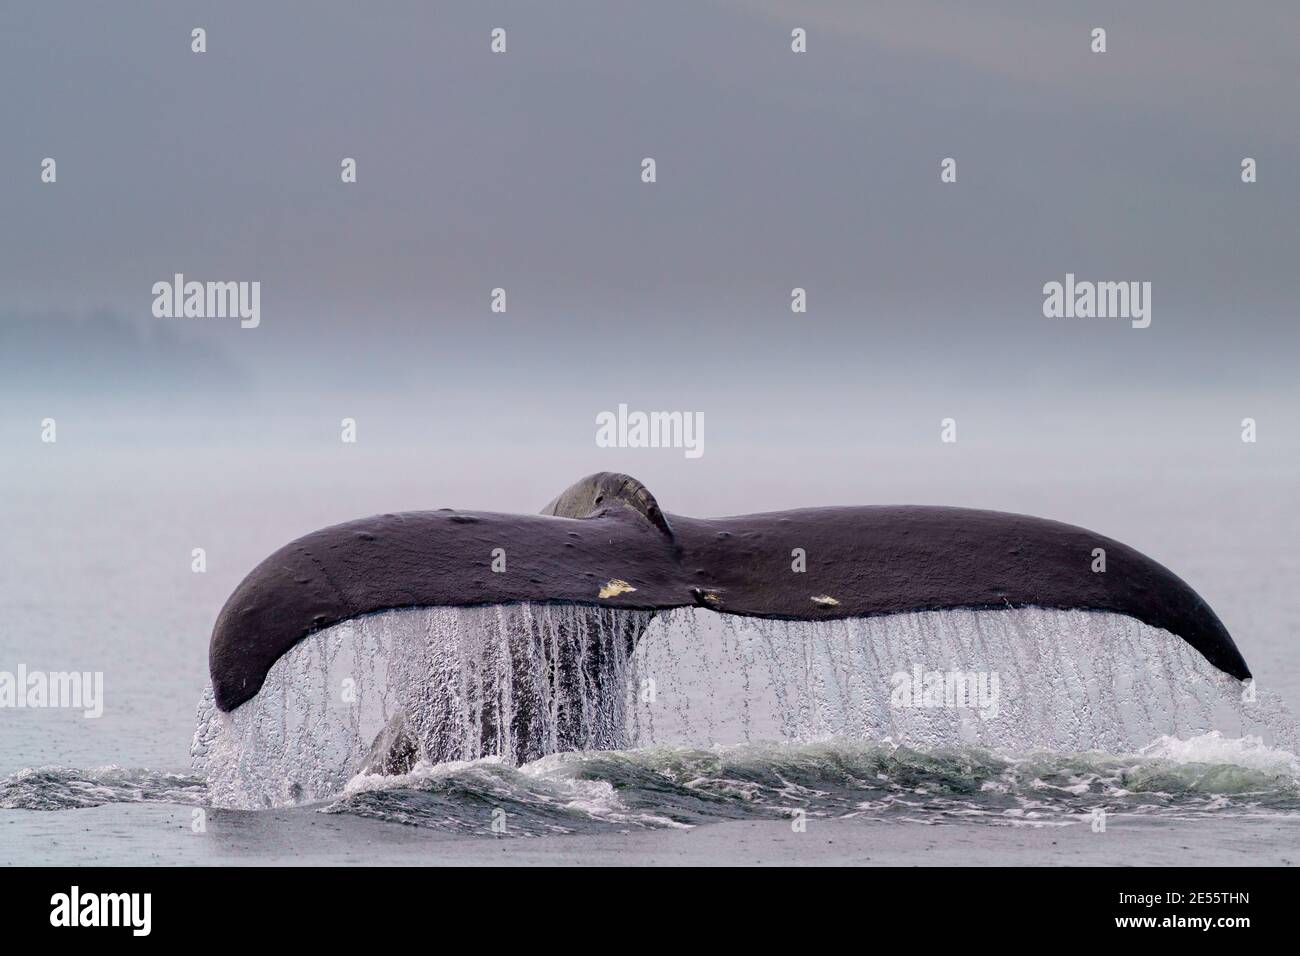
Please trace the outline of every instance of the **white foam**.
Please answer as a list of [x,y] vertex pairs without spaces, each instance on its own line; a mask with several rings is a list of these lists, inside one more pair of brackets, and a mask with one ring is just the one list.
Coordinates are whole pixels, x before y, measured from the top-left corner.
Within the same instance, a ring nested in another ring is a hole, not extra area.
[[[563,754],[544,758],[519,768],[510,767],[497,756],[471,761],[452,761],[436,764],[419,762],[407,773],[391,775],[363,773],[351,778],[339,796],[344,801],[366,794],[390,792],[403,794],[409,791],[442,790],[457,799],[470,791],[501,803],[511,802],[526,807],[533,816],[540,810],[557,810],[604,823],[654,827],[685,828],[690,827],[658,814],[630,809],[622,802],[616,789],[609,781],[578,778],[571,774],[565,758],[577,758],[579,767],[582,754]],[[483,829],[489,829],[486,815],[479,825]],[[481,809],[482,801],[474,801]]]
[[1258,736],[1227,737],[1217,730],[1185,739],[1169,736],[1163,736],[1140,750],[1138,755],[1146,759],[1167,761],[1179,764],[1231,765],[1268,774],[1291,777],[1300,783],[1300,757],[1288,750],[1268,746]]

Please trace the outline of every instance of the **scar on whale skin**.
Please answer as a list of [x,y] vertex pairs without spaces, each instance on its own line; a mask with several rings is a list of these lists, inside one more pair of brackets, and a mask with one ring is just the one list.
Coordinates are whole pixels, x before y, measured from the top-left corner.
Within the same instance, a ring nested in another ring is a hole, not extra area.
[[[373,516],[313,532],[281,548],[256,567],[232,593],[214,625],[209,660],[216,705],[231,712],[257,694],[274,663],[308,635],[358,616],[395,608],[505,604],[532,602],[586,605],[594,616],[611,608],[650,612],[697,605],[728,614],[777,619],[824,620],[959,608],[997,610],[1028,607],[1120,613],[1180,637],[1218,669],[1242,681],[1251,673],[1222,622],[1192,588],[1160,564],[1116,540],[1047,519],[991,511],[927,506],[828,507],[707,519],[666,514],[644,484],[624,474],[598,473],[576,482],[535,516],[447,510]],[[391,773],[410,766],[418,750],[398,715],[376,740],[366,765]],[[634,647],[651,615],[640,615],[621,632],[629,650]],[[509,573],[491,572],[491,554],[500,547],[510,554]],[[796,546],[807,555],[805,571],[792,573],[788,556]],[[1100,546],[1108,555],[1105,574],[1091,571],[1092,551]]]

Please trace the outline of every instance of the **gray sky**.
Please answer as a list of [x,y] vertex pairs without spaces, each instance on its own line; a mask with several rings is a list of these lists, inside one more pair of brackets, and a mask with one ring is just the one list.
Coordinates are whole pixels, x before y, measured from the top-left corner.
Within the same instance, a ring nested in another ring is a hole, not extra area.
[[[0,85],[15,92],[0,104],[0,302],[9,393],[126,398],[206,389],[271,398],[318,389],[399,396],[480,389],[527,390],[532,410],[607,409],[624,400],[676,407],[759,391],[778,405],[827,388],[844,404],[885,392],[905,405],[990,391],[1009,397],[1104,387],[1194,390],[1282,385],[1294,378],[1296,227],[1300,206],[1300,6],[1289,2],[1054,3],[816,2],[579,3],[169,3],[13,3],[0,10]],[[1081,278],[1152,281],[1153,327],[1138,332],[1122,322],[1045,320],[1041,286],[1070,272]],[[150,317],[151,285],[178,272],[198,280],[260,280],[263,326]],[[508,315],[491,315],[487,295],[495,285],[508,289]],[[810,312],[790,314],[791,287],[808,288]],[[341,157],[358,159],[359,183],[339,183]],[[1241,157],[1258,159],[1260,182],[1240,183]],[[42,157],[57,158],[58,184],[38,182]],[[508,54],[489,53],[489,30],[508,30]],[[1108,29],[1108,53],[1089,52],[1091,27]],[[808,29],[808,54],[789,52],[792,27]],[[940,184],[939,161],[957,158],[958,183]],[[659,182],[639,182],[641,157],[657,159]],[[191,27],[208,29],[208,53],[190,52]]]
[[[23,593],[124,576],[122,607],[150,606],[166,574],[188,574],[190,547],[210,542],[213,573],[186,620],[197,646],[230,587],[264,554],[311,528],[379,511],[447,506],[533,512],[583,473],[622,469],[643,479],[670,512],[705,515],[838,503],[919,502],[1002,508],[1072,521],[1124,539],[1184,574],[1221,612],[1259,672],[1277,671],[1298,612],[1286,586],[1297,569],[1297,227],[1300,211],[1300,3],[1280,2],[828,2],[195,2],[12,2],[0,6],[0,510],[8,507],[17,561],[41,564]],[[179,271],[196,280],[261,281],[261,324],[151,317],[152,286]],[[1152,324],[1043,318],[1041,288],[1065,277],[1152,282]],[[703,413],[706,453],[595,447],[595,414],[618,406]],[[957,418],[959,443],[940,445],[939,421]],[[791,287],[808,289],[809,313],[790,313]],[[490,289],[507,288],[508,314],[488,311]],[[357,418],[358,444],[339,443],[342,417]],[[342,157],[358,159],[359,183],[339,182]],[[791,28],[807,28],[809,53],[790,53]],[[1244,416],[1259,420],[1259,444],[1239,441]],[[1094,26],[1108,29],[1108,53],[1088,52]],[[508,53],[489,52],[491,28],[508,30]],[[58,419],[58,444],[38,441],[45,417]],[[193,27],[208,29],[208,53],[189,51]],[[1259,182],[1240,182],[1242,157],[1258,160]],[[658,183],[639,182],[644,156],[658,160]],[[58,183],[40,183],[40,161],[57,159]],[[956,158],[958,182],[940,183],[939,162]],[[97,622],[94,588],[72,588]]]

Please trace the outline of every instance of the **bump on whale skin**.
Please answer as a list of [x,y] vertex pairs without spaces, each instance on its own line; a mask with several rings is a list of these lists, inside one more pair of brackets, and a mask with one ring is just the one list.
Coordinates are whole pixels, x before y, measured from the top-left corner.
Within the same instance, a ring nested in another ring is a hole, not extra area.
[[574,518],[586,518],[607,514],[617,508],[626,508],[639,515],[669,538],[673,537],[672,529],[654,496],[639,480],[623,474],[603,472],[587,476],[565,490],[544,508],[540,514]]
[[[1204,600],[1170,570],[1116,540],[1052,520],[991,511],[929,506],[828,507],[710,519],[668,515],[642,483],[626,475],[599,472],[574,484],[536,516],[447,510],[378,515],[326,528],[293,541],[260,563],[231,594],[214,625],[209,658],[216,704],[228,712],[256,695],[274,661],[311,633],[360,615],[393,608],[549,601],[652,611],[695,605],[742,616],[814,620],[945,609],[1038,607],[1122,613],[1181,637],[1219,669],[1243,681],[1251,673],[1225,628]],[[492,552],[499,547],[507,552],[507,572],[492,572]],[[1092,550],[1105,548],[1107,571],[1091,571]],[[791,571],[793,548],[806,550],[806,572]]]

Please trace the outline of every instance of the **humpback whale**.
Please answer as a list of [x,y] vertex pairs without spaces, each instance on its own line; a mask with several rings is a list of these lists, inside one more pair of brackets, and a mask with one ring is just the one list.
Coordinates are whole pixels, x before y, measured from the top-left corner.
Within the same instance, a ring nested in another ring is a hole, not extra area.
[[[652,612],[694,605],[727,614],[778,619],[819,620],[950,609],[1040,608],[1110,612],[1128,616],[1180,637],[1216,668],[1242,681],[1251,677],[1245,661],[1215,613],[1191,587],[1160,564],[1114,539],[1056,521],[1009,513],[936,506],[827,507],[706,519],[668,514],[642,483],[624,474],[596,473],[573,484],[536,515],[445,510],[377,515],[318,530],[286,545],[258,565],[234,591],[215,620],[209,658],[214,700],[220,711],[232,711],[256,695],[275,662],[307,636],[341,622],[378,611],[417,607],[552,603]],[[625,640],[633,646],[651,615],[630,615]],[[397,725],[387,731],[390,748],[411,749]],[[1096,548],[1105,550],[1105,571],[1092,570]],[[801,549],[803,569],[794,570],[794,549]]]

